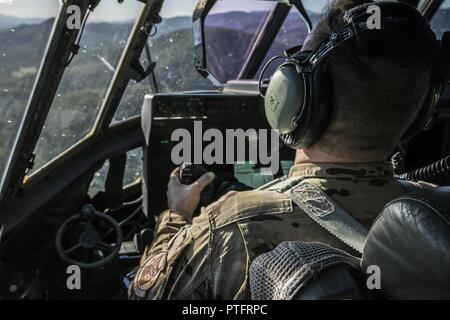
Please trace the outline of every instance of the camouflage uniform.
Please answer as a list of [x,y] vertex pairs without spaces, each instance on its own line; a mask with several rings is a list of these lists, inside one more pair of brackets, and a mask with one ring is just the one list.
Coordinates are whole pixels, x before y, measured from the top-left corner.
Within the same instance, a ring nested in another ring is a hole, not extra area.
[[[250,299],[248,272],[249,267],[254,258],[261,254],[271,250],[284,241],[319,241],[344,250],[354,255],[358,254],[319,226],[313,221],[286,196],[278,192],[263,190],[255,190],[234,195],[221,203],[217,203],[203,209],[201,214],[190,224],[180,215],[175,212],[166,211],[161,215],[154,244],[148,248],[142,259],[141,267],[130,289],[130,297],[138,299]],[[292,166],[290,177],[302,177],[307,181],[320,187],[344,209],[368,229],[387,203],[405,192],[400,183],[394,178],[391,165],[387,162],[364,164],[303,164]]]

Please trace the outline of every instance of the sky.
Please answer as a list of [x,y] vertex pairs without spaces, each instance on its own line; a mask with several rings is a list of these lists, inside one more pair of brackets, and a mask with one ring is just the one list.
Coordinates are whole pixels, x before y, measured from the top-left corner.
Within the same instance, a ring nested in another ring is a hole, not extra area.
[[[47,18],[55,15],[58,8],[59,0],[0,0],[0,14],[21,17],[30,17]],[[123,4],[119,5],[116,0],[102,0],[96,11],[95,15],[97,19],[116,21],[121,20],[129,20],[135,18],[141,4],[136,0],[124,0]],[[197,0],[166,0],[161,14],[163,17],[184,16],[192,14]],[[250,11],[254,9],[256,0],[222,0],[225,5],[221,5],[221,7],[229,9],[228,2],[230,6],[235,6],[244,11]],[[312,11],[320,11],[320,9],[327,0],[304,0],[305,6]],[[12,4],[5,4],[9,1],[12,1]]]
[[[0,0],[0,14],[21,17],[32,17],[45,18],[55,16],[58,8],[59,0]],[[124,0],[123,4],[118,4],[117,0],[102,0],[92,16],[92,20],[113,21],[129,20],[136,18],[142,4],[136,0]],[[191,16],[197,0],[166,0],[161,15],[166,18],[176,16]],[[240,10],[247,11],[251,11],[255,4],[256,0],[222,0],[223,4],[217,7],[217,11],[228,10],[232,6],[239,7]],[[327,0],[303,0],[304,5],[308,10],[320,12]],[[450,0],[445,0],[444,6],[450,7]],[[11,5],[6,3],[12,2]]]
[[[46,18],[55,16],[59,6],[59,0],[10,0],[13,4],[6,4],[9,0],[0,0],[0,14],[21,17],[29,17]],[[92,20],[117,21],[135,19],[140,9],[144,5],[136,0],[124,0],[124,4],[118,4],[117,0],[102,0],[92,16]],[[197,0],[166,0],[164,6],[162,14],[165,17],[170,17],[182,15],[192,15],[193,10]]]

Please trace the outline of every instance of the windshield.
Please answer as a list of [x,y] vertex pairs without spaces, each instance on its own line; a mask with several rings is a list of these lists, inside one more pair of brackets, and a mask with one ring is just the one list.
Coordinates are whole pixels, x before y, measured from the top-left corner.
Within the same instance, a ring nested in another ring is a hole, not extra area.
[[219,82],[224,83],[237,78],[257,38],[265,24],[267,19],[276,5],[276,2],[268,1],[246,0],[218,0],[209,13],[205,21],[205,36],[208,70]]
[[[160,16],[164,20],[152,31],[152,35],[148,41],[149,52],[152,62],[156,62],[156,67],[154,71],[157,86],[160,92],[166,93],[179,91],[200,90],[215,89],[211,82],[203,77],[195,70],[193,57],[194,47],[192,24],[192,16],[197,0],[165,0]],[[131,117],[140,115],[142,105],[145,94],[152,93],[148,79],[138,83],[132,80],[129,85],[114,118],[113,123],[127,119]],[[145,50],[141,57],[141,63],[146,68],[149,64],[149,58]]]
[[329,1],[330,0],[302,0],[303,4],[314,26],[315,25],[317,24],[320,18],[322,11]]
[[445,31],[450,31],[450,0],[448,0],[444,1],[444,2],[439,10],[433,18],[431,22],[431,25],[437,36],[439,40],[440,39]]
[[36,156],[34,170],[39,168],[87,136],[92,129],[108,87],[112,79],[121,55],[125,47],[135,21],[144,4],[137,1],[128,1],[121,3],[114,1],[101,1],[98,7],[91,13],[81,39],[80,50],[68,67],[59,86],[58,90],[35,150]]
[[[302,44],[308,35],[308,28],[305,22],[296,8],[292,7],[289,13],[279,31],[274,41],[256,75],[255,79],[258,79],[263,68],[272,57],[282,55],[285,50]],[[276,69],[283,61],[281,60],[276,60],[266,69],[265,75],[272,75]]]
[[210,89],[214,88],[209,80],[202,77],[194,68],[194,41],[192,25],[192,16],[197,1],[191,0],[183,0],[181,5],[179,0],[165,0],[161,15],[163,22],[158,26],[158,30],[155,36],[148,39],[153,60],[157,63],[155,71],[156,78],[161,92]]
[[0,112],[2,116],[0,120],[0,174],[3,172],[10,153],[27,105],[28,100],[41,63],[59,5],[59,1],[54,1],[43,7],[39,1],[16,0],[12,1],[0,1]]
[[[145,95],[153,92],[150,83],[147,79],[145,79],[138,83],[133,80],[130,81],[125,91],[117,110],[113,119],[112,124],[128,119],[132,117],[140,115],[142,104],[144,100]],[[140,59],[142,66],[146,69],[149,65],[149,60],[144,53]]]

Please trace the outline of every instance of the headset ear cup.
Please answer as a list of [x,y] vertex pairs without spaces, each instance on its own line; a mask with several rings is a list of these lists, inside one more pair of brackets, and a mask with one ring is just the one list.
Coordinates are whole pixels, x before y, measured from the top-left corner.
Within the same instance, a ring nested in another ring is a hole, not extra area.
[[331,81],[326,64],[321,64],[310,74],[303,74],[305,83],[305,107],[301,116],[297,121],[297,128],[292,133],[281,135],[281,140],[288,146],[294,149],[302,149],[310,147],[318,141],[328,127],[331,115],[331,109],[333,96]]
[[441,90],[436,85],[432,85],[422,107],[419,111],[415,119],[408,128],[402,137],[400,142],[403,143],[410,141],[412,139],[419,133],[423,130],[430,119],[436,107],[439,100],[438,96]]
[[280,131],[281,134],[289,134],[296,130],[297,126],[296,119],[301,118],[304,112],[306,90],[304,84],[303,76],[297,69],[295,63],[286,63],[278,68],[274,74],[267,89],[265,100],[265,111],[266,117],[271,127]]

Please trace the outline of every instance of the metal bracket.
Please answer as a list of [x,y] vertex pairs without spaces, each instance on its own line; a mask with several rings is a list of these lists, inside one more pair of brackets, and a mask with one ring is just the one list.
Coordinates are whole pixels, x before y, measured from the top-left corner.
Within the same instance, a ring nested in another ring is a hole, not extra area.
[[133,80],[138,83],[147,78],[154,70],[156,66],[156,62],[151,62],[149,66],[145,69],[139,60],[139,57],[135,57],[137,58],[133,59],[127,69],[125,77],[129,79]]

